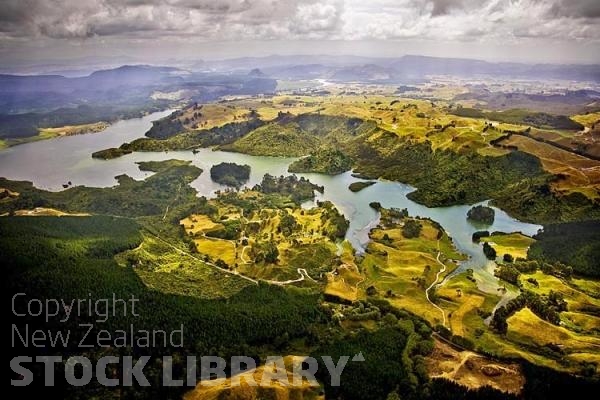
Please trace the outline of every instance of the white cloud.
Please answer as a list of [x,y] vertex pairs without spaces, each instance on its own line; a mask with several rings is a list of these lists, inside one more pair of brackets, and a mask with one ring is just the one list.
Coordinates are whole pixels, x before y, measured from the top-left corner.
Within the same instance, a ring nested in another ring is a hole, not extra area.
[[160,34],[190,36],[210,40],[234,40],[242,38],[265,39],[389,39],[414,38],[471,40],[504,39],[539,36],[573,40],[584,39],[600,40],[597,17],[600,17],[600,3],[596,0],[565,1],[515,0],[428,0],[329,0],[325,1],[275,0],[84,0],[6,0],[0,11],[0,20],[4,26],[0,30],[4,36],[29,36],[61,38],[82,38],[94,36],[144,36],[144,32],[154,41]]
[[168,40],[203,42],[228,42],[272,40],[336,40],[351,41],[392,40],[417,40],[433,42],[478,43],[497,45],[535,40],[568,43],[600,43],[600,1],[595,0],[291,0],[4,0],[0,12],[0,48],[5,48],[15,41],[28,42],[56,39],[73,43],[96,42],[100,39],[139,42],[159,43]]

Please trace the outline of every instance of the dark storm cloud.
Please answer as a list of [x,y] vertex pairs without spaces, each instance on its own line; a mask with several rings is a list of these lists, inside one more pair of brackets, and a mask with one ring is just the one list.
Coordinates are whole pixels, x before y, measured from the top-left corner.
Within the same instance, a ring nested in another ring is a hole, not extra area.
[[600,0],[562,0],[555,3],[550,10],[551,15],[558,17],[563,16],[567,17],[586,18],[594,19],[596,18],[600,18]]

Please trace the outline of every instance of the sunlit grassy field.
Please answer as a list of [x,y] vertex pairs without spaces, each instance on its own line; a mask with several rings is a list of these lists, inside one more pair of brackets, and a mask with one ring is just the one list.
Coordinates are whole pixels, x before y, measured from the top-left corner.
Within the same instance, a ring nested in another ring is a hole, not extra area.
[[510,254],[516,259],[521,258],[526,260],[528,249],[535,240],[520,233],[510,233],[512,234],[500,235],[495,235],[481,238],[480,242],[488,242],[497,252],[498,256],[502,256],[505,254]]
[[577,122],[578,122],[587,127],[591,127],[591,126],[599,121],[600,121],[600,112],[590,112],[592,113],[585,114],[575,115],[570,118]]
[[501,143],[517,147],[523,151],[532,154],[540,159],[545,170],[553,174],[559,174],[564,178],[552,183],[553,187],[562,192],[567,193],[579,192],[591,198],[597,198],[600,185],[600,162],[566,151],[545,143],[541,143],[532,139],[526,137],[514,135]]
[[473,337],[477,329],[483,330],[488,328],[484,324],[484,320],[479,313],[484,312],[488,313],[492,311],[495,305],[499,300],[501,296],[495,294],[487,293],[479,289],[476,282],[469,278],[471,273],[465,272],[453,277],[445,284],[438,289],[436,293],[442,300],[440,304],[447,313],[449,322],[448,326],[454,334],[466,337]]
[[236,247],[235,242],[219,239],[204,237],[202,238],[194,239],[198,253],[209,255],[212,260],[222,260],[230,266],[232,266],[237,262],[236,253]]
[[138,248],[115,257],[120,264],[127,265],[130,254],[138,260],[133,269],[147,287],[169,293],[187,295],[209,299],[227,297],[231,296],[250,284],[250,282],[240,278],[220,271],[202,262],[200,257],[186,256],[152,235],[145,234],[143,241]]
[[507,335],[508,340],[520,344],[542,347],[550,344],[554,344],[559,346],[569,353],[586,353],[595,354],[600,351],[600,338],[580,335],[573,332],[565,328],[551,324],[541,319],[531,312],[528,308],[524,308],[508,319],[509,329]]
[[419,237],[409,239],[403,236],[401,229],[397,227],[377,228],[370,233],[372,241],[369,245],[361,266],[367,278],[366,286],[372,285],[394,305],[408,310],[423,317],[433,323],[442,323],[441,313],[426,300],[425,290],[434,280],[441,267],[437,260],[438,251],[442,252],[439,260],[446,265],[446,272],[440,275],[440,280],[455,268],[456,264],[450,260],[462,259],[461,255],[456,251],[447,235],[443,234],[439,242],[439,250],[437,236],[439,231],[428,220],[420,220],[423,228]]

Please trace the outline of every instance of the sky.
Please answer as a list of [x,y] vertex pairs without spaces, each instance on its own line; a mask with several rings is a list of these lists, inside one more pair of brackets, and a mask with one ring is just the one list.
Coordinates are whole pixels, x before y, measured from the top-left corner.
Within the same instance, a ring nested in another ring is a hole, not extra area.
[[306,54],[350,55],[394,57],[410,54],[533,63],[600,63],[600,0],[274,0],[0,0],[0,66],[42,63],[75,63],[93,59],[134,62],[165,63],[176,60],[207,60],[251,56]]

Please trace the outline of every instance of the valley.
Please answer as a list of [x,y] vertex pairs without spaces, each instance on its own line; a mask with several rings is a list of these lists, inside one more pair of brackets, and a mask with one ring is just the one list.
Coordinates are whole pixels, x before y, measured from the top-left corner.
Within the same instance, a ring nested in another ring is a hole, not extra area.
[[[24,266],[36,280],[49,272],[60,290],[75,294],[89,291],[134,290],[152,303],[142,324],[152,325],[167,315],[185,323],[188,346],[178,354],[199,350],[227,355],[243,351],[262,361],[272,350],[289,354],[334,354],[345,349],[364,352],[369,366],[350,370],[341,388],[328,387],[324,376],[319,377],[322,387],[297,389],[309,396],[351,393],[374,399],[398,389],[418,397],[441,390],[480,390],[485,384],[509,393],[525,393],[549,371],[592,378],[598,375],[600,288],[594,263],[598,239],[600,163],[580,152],[537,141],[538,129],[557,133],[549,141],[582,136],[579,129],[595,123],[595,114],[550,120],[532,129],[528,113],[514,113],[508,118],[462,112],[452,97],[412,98],[399,96],[391,85],[363,86],[330,84],[327,94],[285,93],[222,100],[115,122],[101,134],[75,135],[11,147],[0,151],[1,187],[7,195],[0,198],[0,247],[9,255],[9,267]],[[234,391],[226,379],[214,389],[189,391],[187,398],[214,398]],[[490,221],[466,218],[472,205],[493,206],[494,216]],[[567,259],[551,249],[561,232],[568,232],[572,241]],[[13,271],[15,289],[27,284],[23,276]],[[382,372],[395,370],[394,388]],[[265,387],[254,393],[279,393],[279,388]],[[41,286],[37,289],[53,296],[57,289]],[[26,163],[25,155],[41,159],[39,164]],[[484,245],[493,248],[495,257],[484,254]],[[201,320],[214,322],[212,329],[200,324]],[[112,327],[118,329],[127,320],[117,320]],[[391,352],[400,356],[398,361],[385,356]]]

